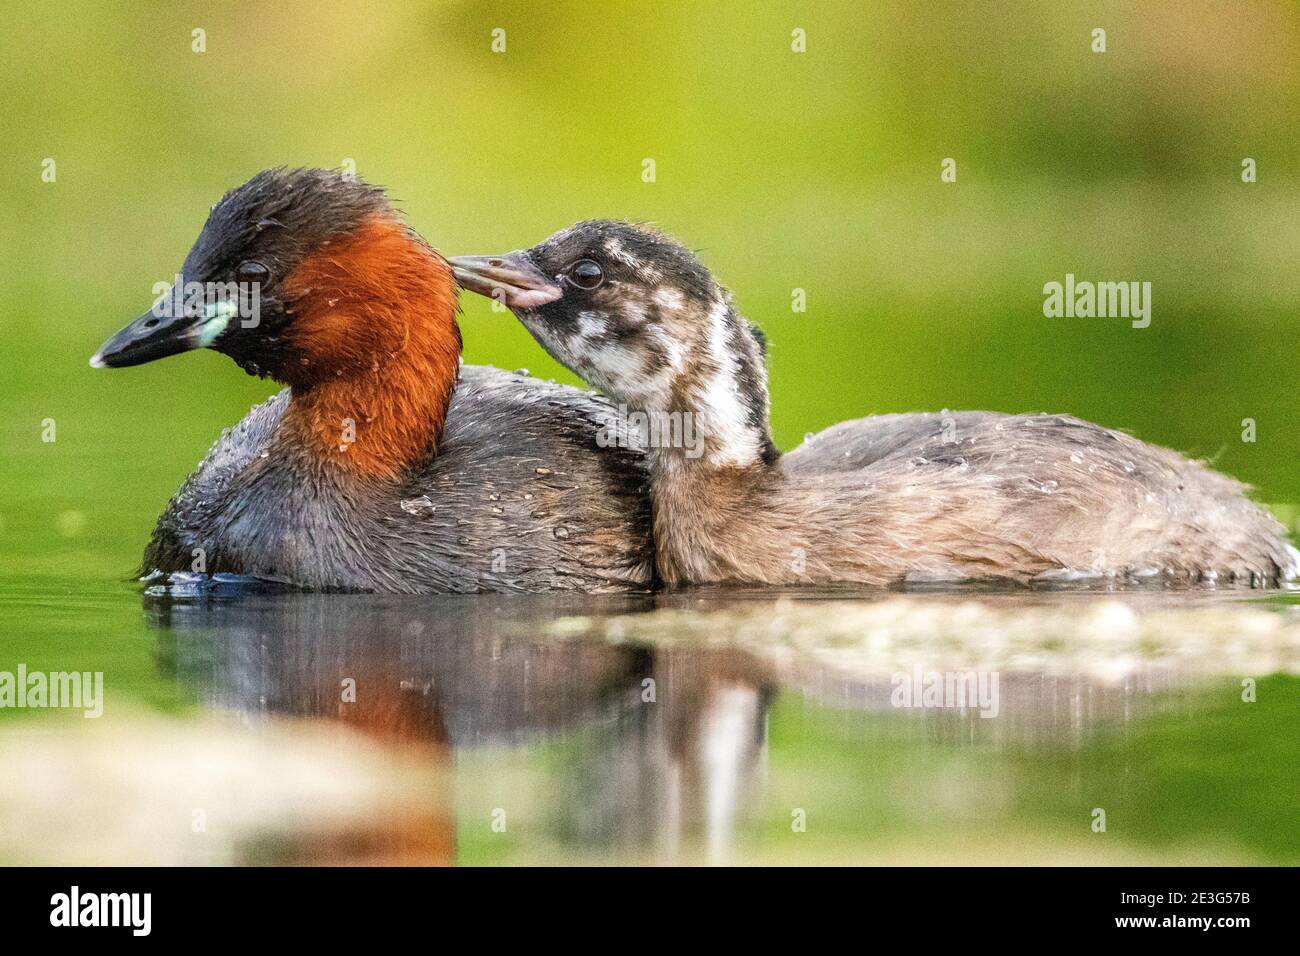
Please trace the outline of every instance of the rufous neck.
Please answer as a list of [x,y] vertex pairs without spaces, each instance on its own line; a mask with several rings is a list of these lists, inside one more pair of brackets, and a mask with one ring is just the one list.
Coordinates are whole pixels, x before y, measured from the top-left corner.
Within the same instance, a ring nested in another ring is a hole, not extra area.
[[449,266],[395,217],[376,217],[322,252],[308,257],[292,274],[286,293],[295,300],[295,319],[287,336],[294,359],[281,377],[291,386],[292,399],[283,424],[287,434],[309,453],[360,478],[393,479],[433,454],[440,439],[459,369],[460,338],[456,318],[456,289]]

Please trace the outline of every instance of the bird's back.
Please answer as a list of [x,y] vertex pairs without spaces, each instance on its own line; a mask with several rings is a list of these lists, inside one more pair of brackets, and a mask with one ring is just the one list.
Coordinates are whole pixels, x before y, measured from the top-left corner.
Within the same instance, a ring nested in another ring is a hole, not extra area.
[[1087,575],[1164,576],[1183,581],[1227,579],[1248,583],[1274,581],[1296,573],[1300,559],[1278,522],[1247,498],[1245,486],[1175,452],[1139,441],[1128,435],[1065,415],[1007,415],[983,412],[889,415],[840,423],[816,435],[781,460],[788,477],[815,486],[842,485],[845,494],[869,502],[873,521],[912,553],[918,578],[935,569],[1003,569],[1013,578]]
[[[555,589],[598,591],[646,588],[653,579],[653,556],[643,454],[618,427],[612,407],[582,391],[488,367],[463,366],[438,449],[397,485],[351,485],[304,454],[287,454],[274,437],[290,398],[287,390],[270,398],[222,436],[162,514],[145,556],[145,571],[191,571],[198,551],[207,573],[227,572],[285,581],[308,588],[404,592],[538,591]],[[615,440],[597,443],[601,429]]]

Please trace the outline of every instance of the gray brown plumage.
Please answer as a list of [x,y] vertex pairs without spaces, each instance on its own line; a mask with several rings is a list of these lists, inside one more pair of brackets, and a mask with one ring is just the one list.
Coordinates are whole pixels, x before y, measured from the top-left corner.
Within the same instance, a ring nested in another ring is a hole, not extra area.
[[[668,236],[620,222],[580,222],[525,252],[450,260],[463,286],[504,297],[525,326],[554,357],[604,391],[634,419],[637,411],[666,427],[649,430],[655,541],[658,571],[667,583],[869,583],[1003,579],[1024,582],[1085,577],[1274,584],[1300,570],[1300,557],[1277,522],[1246,498],[1244,486],[1172,451],[1066,415],[1006,415],[982,412],[894,415],[843,422],[783,456],[770,441],[764,339],[692,254]],[[662,441],[683,420],[692,420],[700,442]]]
[[153,309],[115,335],[91,361],[96,367],[132,365],[201,346],[226,353],[248,371],[288,385],[222,436],[162,515],[146,552],[144,572],[237,573],[313,589],[409,592],[612,590],[649,587],[653,580],[644,456],[632,440],[601,448],[596,435],[618,425],[608,404],[579,390],[489,368],[460,366],[455,286],[447,263],[397,215],[377,188],[326,170],[293,170],[262,173],[218,202],[184,266],[183,281],[211,286],[254,281],[261,313],[246,322],[219,308],[161,314]]
[[488,367],[464,366],[452,398],[439,451],[381,492],[359,489],[346,473],[323,467],[285,438],[280,426],[293,395],[286,389],[256,407],[217,442],[161,515],[144,557],[145,571],[190,571],[197,548],[203,550],[207,574],[233,572],[320,590],[351,590],[401,593],[570,590],[599,591],[649,587],[652,563],[644,467],[639,452],[622,448],[598,449],[594,435],[614,418],[609,406],[579,390]]

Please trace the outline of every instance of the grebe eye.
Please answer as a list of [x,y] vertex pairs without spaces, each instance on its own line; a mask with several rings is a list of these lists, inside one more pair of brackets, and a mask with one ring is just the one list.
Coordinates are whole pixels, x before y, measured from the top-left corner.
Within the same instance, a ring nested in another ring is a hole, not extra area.
[[263,284],[270,278],[270,270],[262,263],[255,260],[249,260],[239,264],[236,271],[236,278],[239,283],[254,284]]
[[574,264],[567,273],[567,278],[573,285],[585,290],[591,290],[596,288],[603,282],[603,272],[599,264],[589,259],[583,259]]

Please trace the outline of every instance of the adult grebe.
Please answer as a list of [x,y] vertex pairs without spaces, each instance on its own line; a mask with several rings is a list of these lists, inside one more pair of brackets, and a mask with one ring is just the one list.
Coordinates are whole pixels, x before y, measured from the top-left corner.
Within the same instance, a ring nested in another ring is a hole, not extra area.
[[[220,351],[251,372],[288,385],[222,436],[162,514],[145,554],[144,571],[234,572],[314,589],[407,592],[610,590],[647,587],[653,579],[649,511],[643,455],[633,448],[597,446],[596,436],[612,419],[609,405],[580,391],[489,368],[460,366],[457,291],[446,261],[400,219],[380,189],[330,170],[270,170],[228,193],[215,207],[182,268],[184,289],[238,288],[240,296],[147,312],[110,339],[90,362],[94,367],[126,367],[202,346]],[[256,315],[246,317],[236,309],[256,301]]]
[[[1277,522],[1243,495],[1243,486],[1175,453],[1070,416],[975,413],[889,415],[835,424],[786,456],[770,440],[764,339],[691,252],[666,235],[620,222],[591,221],[563,230],[531,249],[494,257],[451,258],[462,286],[502,298],[553,357],[616,400],[654,440],[649,453],[657,569],[668,585],[733,582],[762,584],[1006,579],[1024,582],[1086,576],[1270,584],[1297,573],[1300,557]],[[690,432],[699,443],[662,439]]]

